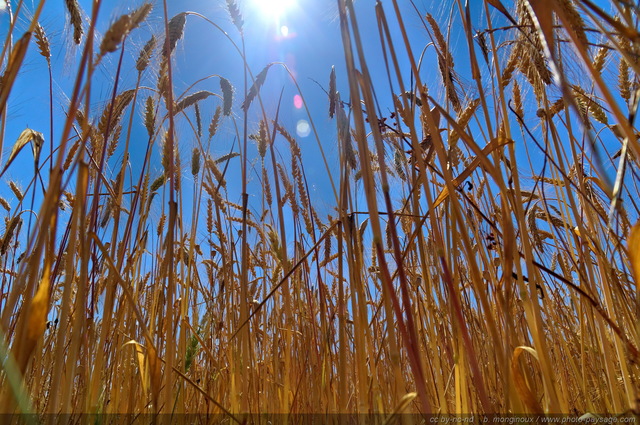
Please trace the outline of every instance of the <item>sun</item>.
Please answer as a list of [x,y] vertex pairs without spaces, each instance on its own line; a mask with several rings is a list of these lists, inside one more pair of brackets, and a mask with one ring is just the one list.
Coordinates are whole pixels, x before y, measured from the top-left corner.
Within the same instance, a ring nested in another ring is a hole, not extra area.
[[276,20],[280,18],[290,10],[295,4],[297,0],[253,0],[254,7],[256,7],[260,14],[266,18],[276,19]]

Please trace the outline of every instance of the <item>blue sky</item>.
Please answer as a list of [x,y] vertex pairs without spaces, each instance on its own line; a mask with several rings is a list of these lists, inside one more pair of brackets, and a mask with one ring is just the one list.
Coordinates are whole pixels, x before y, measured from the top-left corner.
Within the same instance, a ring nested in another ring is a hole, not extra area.
[[[268,118],[274,118],[280,92],[284,89],[279,121],[294,135],[300,124],[313,120],[329,163],[330,172],[336,180],[339,166],[335,124],[328,116],[328,100],[322,88],[327,89],[331,67],[336,66],[337,86],[344,100],[348,100],[346,76],[336,1],[314,0],[290,0],[291,6],[278,17],[268,13],[253,0],[238,1],[243,15],[248,62],[255,76],[265,65],[274,62],[284,62],[294,74],[301,89],[300,94],[282,66],[272,66],[261,93]],[[200,79],[217,74],[229,79],[236,88],[234,109],[239,125],[243,88],[242,61],[228,40],[211,25],[194,16],[188,16],[185,35],[176,48],[173,69],[175,95],[179,96],[192,84]],[[46,63],[32,43],[9,101],[2,164],[6,161],[12,145],[26,126],[44,133],[46,141],[42,161],[49,153],[49,87]],[[63,1],[47,1],[40,21],[52,43],[54,87],[54,145],[58,145],[65,107],[75,74],[80,50],[73,45]],[[366,56],[383,113],[390,113],[390,96],[379,43],[373,1],[358,0],[355,4]],[[298,136],[312,197],[323,218],[332,212],[335,202],[313,133],[306,135],[303,130]],[[123,71],[118,82],[120,92],[135,86],[137,73],[133,65],[140,50],[152,33],[162,37],[162,3],[159,2],[146,23],[131,34],[126,43]],[[186,10],[201,13],[222,27],[239,44],[240,38],[228,15],[225,0],[168,1],[169,17]],[[104,59],[92,83],[94,117],[99,116],[112,90],[119,52],[114,52]],[[420,17],[408,0],[400,3],[414,53],[418,55],[430,41]],[[111,22],[143,2],[105,1],[99,16],[97,44]],[[29,149],[25,149],[3,177],[5,182],[11,179],[24,189],[33,177],[32,157]],[[150,92],[141,92],[132,141],[132,172],[136,176],[147,137],[140,118],[144,99]],[[433,48],[428,48],[421,71],[421,77],[436,98],[443,99]],[[188,160],[196,139],[185,120],[179,120],[177,131],[184,168],[185,187],[189,186]],[[215,158],[228,153],[235,141],[234,151],[239,151],[235,131],[229,119],[212,143],[211,153]],[[454,54],[457,67],[467,87],[475,87],[468,79],[468,65],[463,61],[467,47],[461,31],[454,24],[450,30],[450,44],[462,54]],[[431,1],[417,0],[415,5],[422,16],[430,10],[439,22],[446,22],[451,15],[458,22],[458,11],[453,1],[436,11]],[[239,168],[229,170],[228,191],[231,202],[239,202],[241,193]],[[29,0],[18,20],[16,37],[25,31],[35,0]],[[210,78],[189,89],[190,94],[200,89],[220,93],[218,78]],[[205,128],[218,102],[210,98],[200,103]],[[254,103],[249,113],[249,132],[256,132],[260,117],[258,105]],[[383,1],[397,43],[401,38],[394,23],[391,1]],[[250,197],[260,197],[257,168],[251,174]],[[482,2],[471,2],[473,22],[481,21],[483,12]],[[153,179],[162,173],[157,145],[151,171]],[[5,35],[8,27],[8,15],[3,12],[0,16],[0,35]],[[18,203],[3,182],[0,192],[14,206]],[[311,115],[296,106],[296,97],[303,94]],[[157,77],[147,70],[142,84],[154,87]],[[411,80],[405,55],[400,54],[405,81]],[[288,159],[286,143],[280,138],[275,144]],[[251,144],[249,154],[256,165],[258,156],[255,147]],[[117,151],[111,163],[118,167],[122,153]],[[90,12],[90,1],[81,0],[86,15]],[[464,94],[469,99],[478,97],[473,88]],[[35,201],[42,195],[38,189]]]
[[[280,15],[269,14],[254,0],[239,1],[245,21],[245,35],[248,61],[254,75],[270,62],[284,62],[295,75],[310,112],[311,120],[300,104],[299,94],[283,67],[272,67],[261,92],[268,117],[274,118],[280,92],[284,89],[280,120],[293,135],[300,129],[298,140],[302,147],[304,164],[315,200],[325,204],[329,212],[334,203],[332,191],[327,190],[327,172],[319,157],[318,147],[313,134],[306,135],[305,124],[313,119],[333,172],[338,171],[338,158],[335,124],[328,116],[328,101],[325,93],[315,80],[327,90],[331,67],[336,66],[338,87],[347,101],[346,78],[336,2],[313,0],[290,0],[290,7]],[[238,115],[243,90],[242,62],[232,46],[219,31],[195,16],[188,16],[184,38],[178,43],[174,63],[174,82],[176,97],[197,80],[213,74],[219,74],[230,80],[236,89],[235,111]],[[46,63],[32,43],[10,98],[2,162],[7,160],[12,145],[25,127],[44,133],[46,142],[42,160],[49,154],[49,85]],[[54,146],[58,145],[67,99],[71,91],[80,51],[71,41],[71,32],[62,2],[47,1],[40,20],[52,44],[52,64],[54,84]],[[152,33],[160,34],[162,27],[162,4],[158,3],[146,23],[129,36],[126,47],[123,67],[119,83],[119,91],[134,87],[137,75],[133,64],[141,48]],[[384,78],[372,2],[360,0],[356,6],[373,79]],[[168,1],[170,17],[181,11],[194,11],[204,15],[225,29],[239,45],[240,37],[230,21],[224,1],[187,1]],[[119,51],[106,57],[93,80],[93,111],[98,117],[111,93]],[[5,181],[13,180],[24,189],[33,177],[32,156],[29,149],[24,149],[3,177]],[[141,3],[104,1],[99,18],[97,42],[115,18]],[[408,2],[400,2],[403,6],[404,17],[416,49],[422,49],[428,41],[426,31]],[[228,126],[215,139],[211,149],[214,157],[228,153],[236,133]],[[194,142],[190,129],[183,122],[178,128],[183,163],[187,162]],[[20,14],[15,34],[20,35],[26,30],[29,17],[35,8],[34,1],[28,1]],[[193,87],[190,91],[207,90],[220,93],[218,79],[212,78]],[[201,103],[205,127],[217,103],[208,99]],[[249,112],[249,132],[255,131],[260,117],[258,108],[255,104]],[[0,13],[0,35],[4,36],[8,28],[8,13]],[[139,124],[134,130],[134,138],[141,137],[141,147],[147,139],[143,129]],[[241,194],[239,183],[235,189],[232,183],[240,179],[230,179],[229,193]],[[14,197],[3,183],[0,193],[8,199]],[[90,14],[90,1],[80,1],[86,15]],[[147,71],[145,84],[153,85],[156,78]],[[131,162],[135,171],[136,155],[134,142]],[[158,166],[151,175],[160,175],[159,161],[155,161]],[[384,105],[385,89],[379,94]],[[424,11],[422,1],[415,4]],[[258,157],[253,148],[250,157]],[[39,189],[36,194],[36,203],[41,194]],[[140,98],[138,113],[143,110]],[[14,13],[18,2],[12,2]],[[116,167],[119,151],[114,157]],[[144,153],[140,148],[138,160]]]

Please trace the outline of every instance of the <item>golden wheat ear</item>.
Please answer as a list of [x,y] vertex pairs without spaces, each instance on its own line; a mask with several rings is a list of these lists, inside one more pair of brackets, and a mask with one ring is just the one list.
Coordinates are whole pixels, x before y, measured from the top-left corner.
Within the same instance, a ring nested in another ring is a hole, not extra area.
[[81,9],[77,0],[65,0],[65,5],[69,13],[70,17],[70,22],[73,27],[73,39],[76,44],[80,44],[82,36],[84,32],[82,25]]

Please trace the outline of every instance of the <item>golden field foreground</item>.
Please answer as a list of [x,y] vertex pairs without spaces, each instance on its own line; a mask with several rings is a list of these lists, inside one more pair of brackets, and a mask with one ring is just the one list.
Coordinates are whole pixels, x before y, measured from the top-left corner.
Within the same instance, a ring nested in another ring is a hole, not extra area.
[[[47,1],[14,2],[0,15],[7,28],[0,56],[0,142],[4,149],[0,204],[5,224],[1,237],[0,330],[0,413],[77,414],[128,413],[216,415],[231,423],[248,413],[297,414],[365,413],[384,421],[394,413],[511,413],[636,416],[640,413],[640,296],[636,282],[640,272],[640,146],[635,120],[640,100],[640,9],[633,1],[545,0],[445,2],[443,10],[400,7],[398,0],[366,4],[376,19],[363,20],[350,0],[336,0],[334,29],[342,34],[341,66],[324,71],[323,97],[301,97],[311,133],[304,143],[282,121],[279,99],[264,98],[271,76],[285,76],[289,90],[299,83],[282,63],[266,63],[252,70],[243,14],[249,3],[222,2],[224,21],[186,10],[169,14],[166,1],[113,5],[109,2],[65,0],[66,30],[48,33]],[[211,37],[231,54],[217,59],[241,64],[231,76],[200,68],[203,78],[186,82],[176,61],[200,61],[189,48],[189,38]],[[47,102],[33,103],[28,113],[46,123],[39,129],[11,116],[11,106],[29,69],[44,69]],[[318,134],[315,123],[331,120],[331,135]],[[64,66],[53,59],[60,49],[73,50]],[[318,178],[330,200],[318,205]],[[363,48],[363,36],[377,44],[375,55]],[[311,116],[310,106],[321,106],[323,116]],[[196,23],[209,33],[189,33]]]

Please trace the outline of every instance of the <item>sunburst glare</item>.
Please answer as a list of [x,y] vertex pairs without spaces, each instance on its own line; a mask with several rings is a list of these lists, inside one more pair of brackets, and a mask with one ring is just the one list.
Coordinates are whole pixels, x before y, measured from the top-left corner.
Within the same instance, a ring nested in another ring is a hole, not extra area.
[[279,19],[291,9],[295,4],[297,0],[253,0],[254,5],[266,19]]

